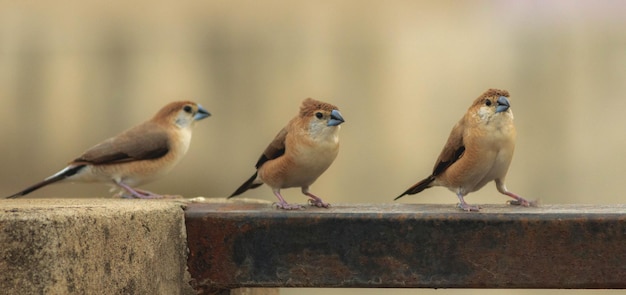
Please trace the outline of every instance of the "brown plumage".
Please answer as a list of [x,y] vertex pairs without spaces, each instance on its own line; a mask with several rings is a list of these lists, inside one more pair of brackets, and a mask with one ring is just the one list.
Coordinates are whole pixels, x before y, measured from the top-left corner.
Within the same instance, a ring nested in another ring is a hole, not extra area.
[[329,205],[316,196],[309,192],[309,187],[332,163],[337,155],[339,147],[338,133],[340,126],[344,121],[337,107],[333,105],[308,98],[302,102],[299,114],[291,120],[276,136],[259,158],[255,166],[257,171],[232,194],[228,198],[239,195],[264,183],[269,184],[279,201],[275,204],[281,209],[298,209],[302,206],[287,203],[280,193],[280,188],[301,187],[302,193],[311,198],[311,204],[320,207],[328,207]]
[[469,211],[478,211],[480,207],[467,205],[464,198],[467,194],[478,190],[491,181],[495,181],[498,191],[516,200],[510,203],[526,206],[535,205],[534,201],[530,202],[507,190],[504,181],[514,152],[516,133],[513,121],[513,114],[508,100],[509,94],[506,90],[489,89],[475,100],[461,119],[453,128],[434,166],[432,174],[412,186],[399,196],[395,198],[396,200],[405,195],[415,194],[433,186],[444,186],[456,193],[460,201],[460,208]]
[[70,163],[66,168],[40,182],[6,198],[15,198],[20,197],[49,184],[62,181],[77,182],[98,182],[114,184],[118,186],[131,197],[144,198],[154,198],[162,196],[132,188],[149,182],[168,173],[184,156],[190,144],[192,128],[196,122],[211,115],[199,105],[190,101],[180,101],[168,104],[149,120],[102,142],[89,149]]

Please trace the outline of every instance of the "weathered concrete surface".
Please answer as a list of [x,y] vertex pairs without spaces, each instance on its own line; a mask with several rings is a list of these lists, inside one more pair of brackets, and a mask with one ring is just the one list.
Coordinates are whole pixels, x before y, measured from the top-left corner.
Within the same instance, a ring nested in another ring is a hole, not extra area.
[[189,287],[188,278],[185,274],[187,252],[183,210],[180,202],[152,200],[78,199],[19,199],[15,200],[0,200],[0,289],[2,294],[192,294],[193,290]]

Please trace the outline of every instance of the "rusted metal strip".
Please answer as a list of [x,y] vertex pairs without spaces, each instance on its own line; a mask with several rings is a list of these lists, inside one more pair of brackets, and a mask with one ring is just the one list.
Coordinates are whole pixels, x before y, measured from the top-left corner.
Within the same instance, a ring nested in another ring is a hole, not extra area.
[[226,289],[242,287],[403,287],[448,288],[626,288],[626,205],[595,206],[575,205],[545,205],[539,208],[523,208],[504,205],[485,206],[480,213],[461,212],[451,205],[397,204],[340,204],[328,209],[309,208],[301,211],[274,210],[269,204],[190,204],[186,210],[186,222],[190,252],[188,266],[197,289]]

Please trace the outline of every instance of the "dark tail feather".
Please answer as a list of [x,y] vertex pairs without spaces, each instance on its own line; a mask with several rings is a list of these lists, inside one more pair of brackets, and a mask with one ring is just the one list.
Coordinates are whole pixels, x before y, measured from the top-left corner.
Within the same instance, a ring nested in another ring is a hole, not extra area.
[[8,199],[17,198],[23,196],[32,192],[40,188],[45,186],[56,182],[62,180],[75,174],[82,169],[86,165],[81,165],[77,166],[69,166],[55,174],[47,178],[42,181],[27,188],[17,193],[10,196],[4,197]]
[[399,199],[405,195],[410,195],[418,193],[430,187],[431,183],[435,180],[435,177],[432,175],[422,180],[411,187],[399,196],[394,199],[395,200]]
[[231,198],[241,194],[250,189],[253,189],[258,187],[262,185],[262,183],[254,183],[257,177],[258,173],[259,172],[256,172],[245,182],[232,194],[227,198]]

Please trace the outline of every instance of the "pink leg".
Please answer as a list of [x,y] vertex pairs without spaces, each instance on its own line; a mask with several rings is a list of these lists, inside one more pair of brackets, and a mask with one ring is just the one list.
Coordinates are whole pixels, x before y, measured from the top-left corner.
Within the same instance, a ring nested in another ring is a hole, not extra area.
[[508,191],[503,181],[498,179],[496,179],[496,184],[497,190],[501,193],[506,195],[514,199],[515,200],[510,200],[508,203],[512,205],[520,205],[526,207],[533,206],[531,207],[536,207],[537,205],[537,201],[529,201],[523,198],[518,195]]
[[161,195],[155,194],[151,192],[143,190],[135,189],[134,189],[127,185],[123,183],[119,182],[115,183],[131,194],[131,197],[133,197],[141,199],[154,199],[163,198],[163,196]]
[[322,199],[309,192],[309,187],[302,187],[302,193],[306,195],[311,198],[308,203],[317,207],[324,208],[329,208],[331,204],[323,202]]
[[465,202],[464,197],[461,193],[457,193],[457,197],[458,197],[460,201],[459,208],[463,209],[465,211],[472,212],[470,211],[478,212],[480,208],[479,206],[472,206]]
[[288,210],[292,210],[303,209],[303,207],[299,205],[295,204],[291,204],[287,203],[280,193],[280,189],[273,189],[273,192],[275,195],[279,200],[279,202],[275,203],[276,206],[281,209]]
[[523,198],[518,195],[507,191],[502,193],[514,199],[516,200],[509,200],[508,203],[512,205],[520,205],[526,207],[536,207],[538,202],[534,201],[529,201]]

